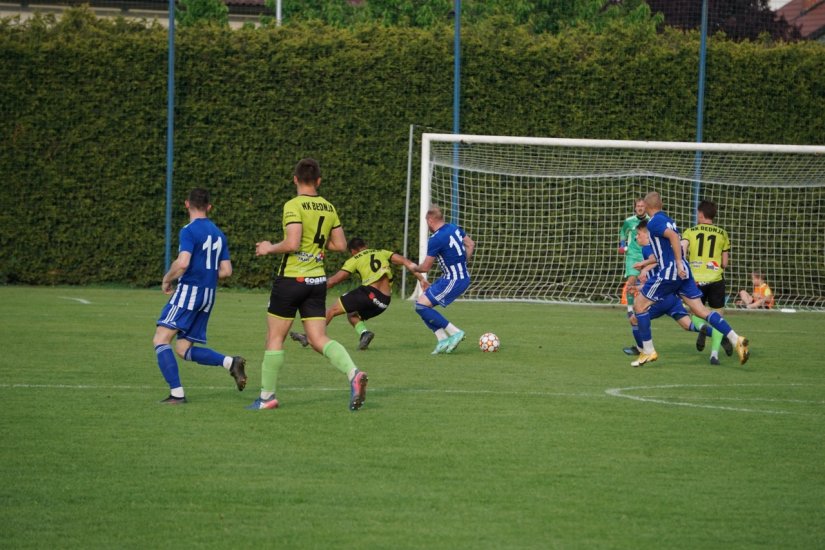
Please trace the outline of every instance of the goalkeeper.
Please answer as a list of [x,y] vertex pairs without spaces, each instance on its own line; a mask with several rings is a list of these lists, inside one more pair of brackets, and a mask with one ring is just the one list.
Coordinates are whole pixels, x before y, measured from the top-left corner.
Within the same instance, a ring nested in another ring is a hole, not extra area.
[[[625,291],[627,298],[627,316],[629,320],[633,318],[634,312],[634,298],[638,281],[639,271],[633,265],[644,260],[642,249],[636,239],[636,231],[640,221],[648,219],[645,209],[645,204],[643,198],[637,198],[634,203],[634,214],[626,219],[623,223],[620,230],[620,240],[618,252],[625,255]],[[631,322],[634,338],[637,344],[622,349],[627,355],[638,355],[638,349],[642,343],[638,336],[638,328],[636,324]]]
[[[366,350],[375,334],[367,329],[365,321],[381,314],[388,308],[391,300],[393,277],[392,264],[405,266],[422,284],[422,288],[426,289],[428,283],[422,274],[415,271],[415,263],[401,255],[388,250],[374,249],[368,248],[363,238],[354,237],[348,242],[347,247],[352,256],[346,261],[338,272],[327,280],[327,289],[331,288],[349,278],[353,273],[357,273],[361,280],[362,285],[355,289],[342,295],[335,303],[326,310],[326,324],[330,323],[334,317],[346,313],[348,320],[359,335],[359,350]],[[305,347],[309,344],[306,334],[290,332],[290,337]]]

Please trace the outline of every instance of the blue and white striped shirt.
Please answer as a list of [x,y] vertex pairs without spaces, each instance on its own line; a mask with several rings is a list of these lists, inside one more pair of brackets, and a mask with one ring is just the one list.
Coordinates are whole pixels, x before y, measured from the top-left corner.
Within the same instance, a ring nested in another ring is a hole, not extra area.
[[428,243],[427,255],[437,259],[443,277],[449,279],[471,279],[467,266],[467,260],[466,251],[463,239],[466,234],[463,229],[453,224],[447,223],[430,236]]
[[[679,236],[679,231],[675,222],[670,218],[663,211],[659,211],[648,221],[647,226],[650,236],[650,245],[658,265],[658,277],[661,279],[674,281],[679,279],[675,256],[670,241],[664,236],[664,232],[669,228]],[[690,277],[690,268],[683,256],[681,266]]]
[[209,218],[198,218],[181,228],[179,252],[184,251],[191,253],[190,265],[180,278],[176,290],[168,302],[174,306],[192,311],[210,311],[214,303],[218,279],[218,272],[221,261],[230,259],[228,243],[224,234]]

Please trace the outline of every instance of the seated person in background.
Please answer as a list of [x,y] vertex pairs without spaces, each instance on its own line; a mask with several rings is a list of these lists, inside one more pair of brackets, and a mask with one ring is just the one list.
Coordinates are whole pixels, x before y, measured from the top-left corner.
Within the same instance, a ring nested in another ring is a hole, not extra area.
[[749,293],[745,290],[740,290],[739,297],[736,302],[737,305],[750,309],[757,309],[762,308],[769,309],[774,306],[774,295],[771,289],[766,282],[764,274],[759,271],[753,271],[751,275],[753,284],[753,292]]

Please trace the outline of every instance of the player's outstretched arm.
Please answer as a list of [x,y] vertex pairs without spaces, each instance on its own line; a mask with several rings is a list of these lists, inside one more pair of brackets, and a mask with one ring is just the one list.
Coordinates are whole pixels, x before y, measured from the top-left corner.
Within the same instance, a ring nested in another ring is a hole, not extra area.
[[414,264],[414,271],[420,273],[427,273],[433,266],[435,261],[435,257],[431,256],[426,256],[424,260],[418,264]]
[[416,270],[417,266],[416,264],[407,258],[397,253],[393,253],[390,258],[391,263],[398,265],[404,265],[406,269],[416,277],[420,282],[427,281],[422,274]]
[[344,270],[339,270],[336,274],[327,279],[327,289],[331,288],[350,277],[350,273]]

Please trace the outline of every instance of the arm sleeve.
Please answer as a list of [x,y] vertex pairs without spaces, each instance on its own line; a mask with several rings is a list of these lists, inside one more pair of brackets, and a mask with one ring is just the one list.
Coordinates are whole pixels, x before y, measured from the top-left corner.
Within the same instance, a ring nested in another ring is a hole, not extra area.
[[345,271],[351,274],[355,272],[355,260],[352,256],[351,258],[347,259],[341,267],[340,269],[341,271]]
[[179,237],[179,252],[185,251],[190,253],[190,254],[194,253],[195,242],[194,241],[194,236],[188,228],[189,227],[185,227],[180,230]]
[[284,205],[283,212],[283,225],[285,226],[294,223],[301,223],[301,215],[298,206],[297,202],[293,201],[289,201]]
[[221,233],[221,237],[223,241],[223,247],[221,248],[220,255],[218,259],[219,263],[221,261],[230,260],[229,243],[227,238],[225,234]]

